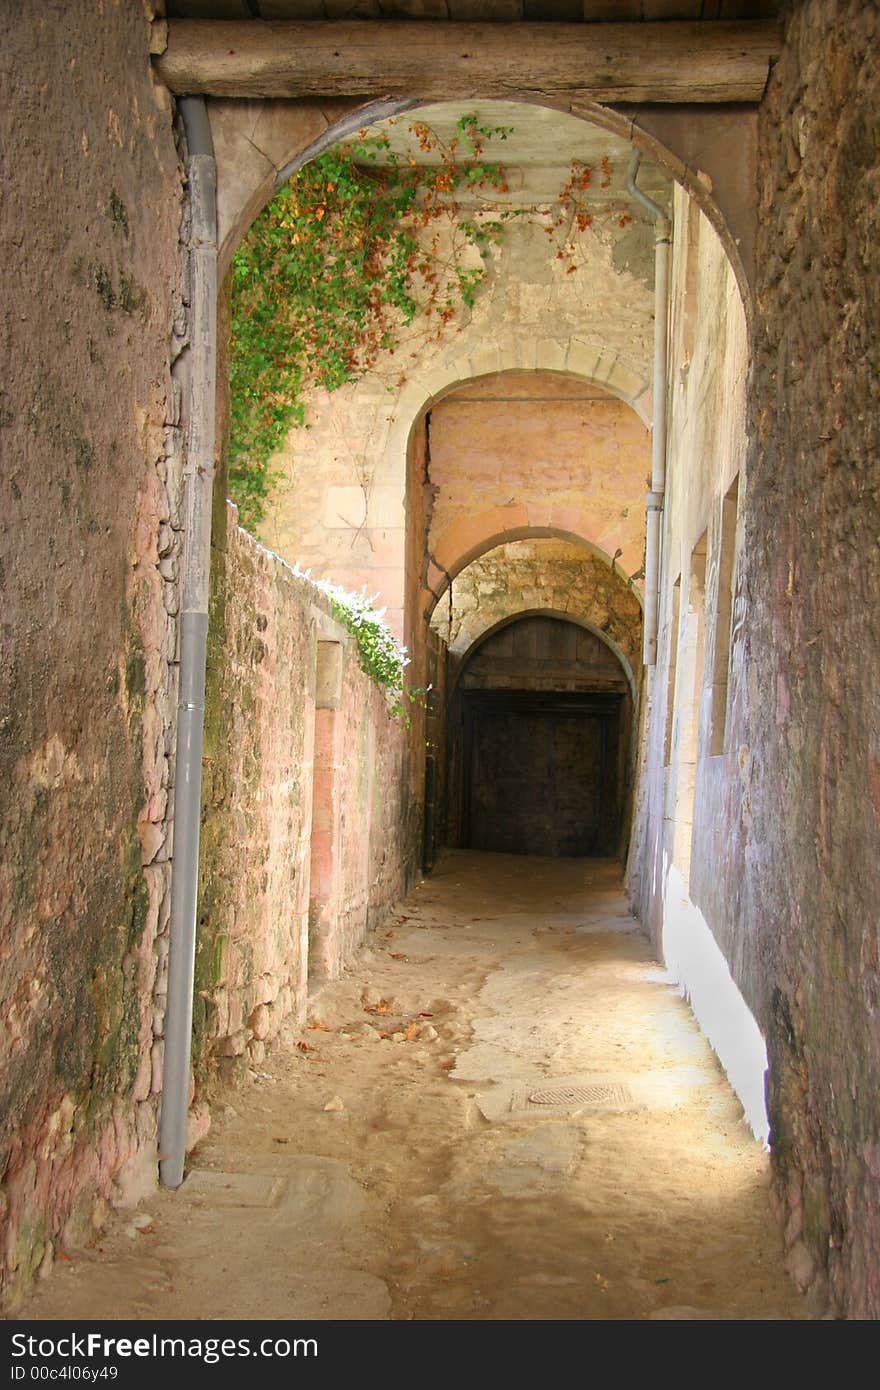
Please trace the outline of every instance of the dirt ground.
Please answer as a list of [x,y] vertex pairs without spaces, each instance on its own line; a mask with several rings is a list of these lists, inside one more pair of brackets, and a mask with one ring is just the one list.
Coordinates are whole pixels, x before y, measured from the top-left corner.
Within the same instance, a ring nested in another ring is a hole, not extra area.
[[212,1132],[191,1157],[191,1171],[179,1193],[159,1192],[136,1213],[116,1213],[90,1249],[71,1253],[17,1312],[18,1318],[383,1319],[799,1319],[807,1312],[783,1271],[778,1220],[770,1202],[768,1159],[744,1126],[739,1105],[685,1004],[667,982],[625,905],[616,865],[453,851],[374,938],[342,979],[325,987],[312,1003],[309,1023],[282,1039],[244,1087],[218,1098]]

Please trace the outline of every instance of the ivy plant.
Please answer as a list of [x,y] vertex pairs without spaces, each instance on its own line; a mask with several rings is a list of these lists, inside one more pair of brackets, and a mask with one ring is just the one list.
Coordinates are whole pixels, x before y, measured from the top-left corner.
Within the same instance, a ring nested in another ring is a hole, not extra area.
[[[481,126],[475,114],[462,117],[447,145],[423,122],[408,127],[424,160],[394,151],[387,133],[360,132],[356,142],[331,149],[304,166],[262,211],[234,258],[232,270],[231,395],[229,486],[243,525],[252,528],[260,522],[274,479],[270,462],[292,426],[304,426],[307,395],[318,386],[329,392],[358,379],[399,342],[400,332],[418,317],[430,333],[440,334],[460,305],[470,306],[485,274],[484,257],[501,229],[501,220],[463,213],[457,197],[463,189],[491,194],[507,192],[503,167],[485,156],[489,141],[507,138],[509,128]],[[474,246],[483,256],[474,266],[465,248]]]
[[385,618],[386,608],[375,608],[377,595],[367,596],[366,585],[360,591],[348,591],[326,579],[314,580],[308,570],[304,571],[295,566],[293,571],[309,582],[329,599],[333,617],[352,634],[357,645],[361,670],[386,692],[390,714],[399,717],[405,712],[405,697],[412,698],[413,692],[404,692],[404,672],[410,660],[406,647],[397,640]]

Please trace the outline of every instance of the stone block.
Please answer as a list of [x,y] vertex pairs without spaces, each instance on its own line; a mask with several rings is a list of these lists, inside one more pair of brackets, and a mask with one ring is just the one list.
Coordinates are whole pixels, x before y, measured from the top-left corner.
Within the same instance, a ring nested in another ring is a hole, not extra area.
[[538,369],[549,371],[566,371],[569,344],[567,340],[547,338],[537,340],[535,364]]
[[317,659],[315,693],[315,702],[318,710],[335,710],[341,704],[344,661],[344,648],[341,642],[318,640],[317,645]]

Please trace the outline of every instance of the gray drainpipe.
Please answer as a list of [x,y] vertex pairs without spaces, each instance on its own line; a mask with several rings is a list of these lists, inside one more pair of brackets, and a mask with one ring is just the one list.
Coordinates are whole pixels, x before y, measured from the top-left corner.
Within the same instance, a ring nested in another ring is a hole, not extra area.
[[191,275],[190,394],[184,484],[184,536],[179,675],[179,698],[175,779],[169,954],[163,1078],[159,1138],[161,1184],[175,1189],[183,1180],[188,1115],[195,951],[199,841],[215,421],[217,264],[216,169],[206,107],[203,98],[184,98],[180,103],[188,145],[187,173],[191,211],[190,268]]
[[666,456],[667,356],[668,307],[671,224],[662,207],[636,187],[635,180],[641,163],[641,155],[637,150],[632,157],[625,184],[627,193],[649,213],[655,225],[655,291],[651,491],[646,494],[646,540],[643,662],[647,666],[655,666],[657,651],[661,538],[665,487]]

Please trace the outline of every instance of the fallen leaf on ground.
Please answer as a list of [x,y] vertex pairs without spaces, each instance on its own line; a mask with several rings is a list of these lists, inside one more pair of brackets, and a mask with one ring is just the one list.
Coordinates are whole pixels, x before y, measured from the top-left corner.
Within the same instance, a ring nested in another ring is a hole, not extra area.
[[396,934],[392,928],[391,930],[387,931],[385,935],[387,939],[393,938]]
[[398,961],[407,962],[408,958],[405,954],[401,953],[391,953],[391,958]]
[[314,1046],[302,1040],[297,1042],[296,1047],[303,1052],[315,1052],[316,1050]]
[[408,1027],[404,1035],[404,1041],[407,1042],[411,1040],[414,1036],[418,1025],[416,1021],[412,1021]]
[[310,1029],[328,1032],[333,1031],[332,1027],[316,1017],[308,1025]]

